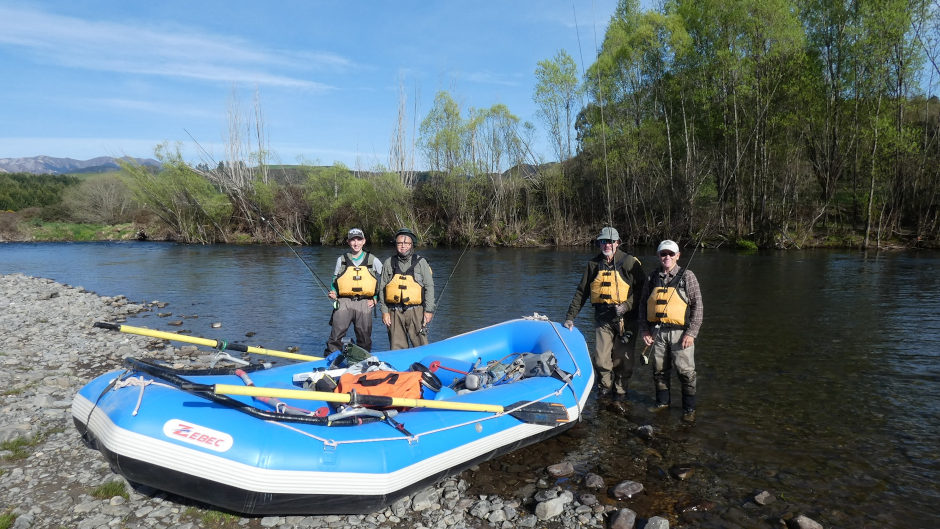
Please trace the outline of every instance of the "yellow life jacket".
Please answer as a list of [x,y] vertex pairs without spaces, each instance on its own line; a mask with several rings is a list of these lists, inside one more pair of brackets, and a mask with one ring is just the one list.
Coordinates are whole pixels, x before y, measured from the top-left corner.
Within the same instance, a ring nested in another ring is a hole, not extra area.
[[686,324],[688,313],[688,298],[685,288],[685,283],[681,278],[678,282],[674,279],[667,286],[658,272],[653,272],[650,278],[651,290],[647,303],[647,321],[654,323],[661,323],[682,326]]
[[[627,301],[630,289],[630,286],[622,277],[618,270],[599,270],[590,287],[591,297],[591,303],[596,304],[619,304]],[[614,267],[619,269],[619,265]]]
[[423,303],[423,286],[417,283],[414,277],[414,270],[421,257],[416,254],[412,256],[412,263],[409,269],[405,271],[400,270],[397,258],[392,257],[392,269],[393,275],[390,281],[385,286],[385,304],[420,305]]
[[355,266],[348,254],[344,254],[344,258],[346,265],[346,269],[336,278],[337,292],[340,297],[355,297],[366,298],[374,296],[376,292],[377,279],[372,273],[370,269],[374,258],[370,254],[366,253],[361,265]]

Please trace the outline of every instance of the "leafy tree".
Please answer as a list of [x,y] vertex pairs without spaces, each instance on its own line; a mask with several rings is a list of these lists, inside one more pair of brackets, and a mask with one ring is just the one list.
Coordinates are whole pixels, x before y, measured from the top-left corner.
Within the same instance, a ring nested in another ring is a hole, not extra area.
[[537,81],[533,97],[539,108],[538,114],[547,127],[558,162],[568,160],[572,155],[572,142],[571,133],[576,113],[576,105],[581,94],[581,87],[578,79],[576,62],[565,50],[559,50],[553,59],[539,61],[535,73]]
[[231,205],[225,196],[207,180],[195,171],[183,160],[178,147],[172,152],[165,143],[155,148],[155,156],[162,164],[160,171],[154,171],[144,166],[127,161],[119,162],[129,177],[129,184],[137,201],[153,212],[178,239],[184,242],[211,243],[228,241],[225,222],[231,215]]

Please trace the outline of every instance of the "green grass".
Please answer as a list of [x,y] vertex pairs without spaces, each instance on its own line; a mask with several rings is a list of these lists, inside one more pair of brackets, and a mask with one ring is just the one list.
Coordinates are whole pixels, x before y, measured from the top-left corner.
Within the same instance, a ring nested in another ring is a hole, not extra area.
[[108,499],[116,496],[120,496],[128,500],[129,496],[122,481],[112,481],[99,486],[92,491],[92,496],[98,499]]
[[21,460],[27,458],[30,454],[30,449],[36,444],[33,440],[21,437],[0,443],[0,450],[12,452],[10,454],[3,457],[4,460],[13,461]]
[[0,514],[0,529],[8,529],[12,526],[16,519],[15,515],[8,511]]
[[41,222],[32,225],[30,230],[35,241],[91,241],[98,240],[97,235],[104,227],[104,225],[96,224],[70,223],[62,222]]
[[236,515],[213,510],[205,510],[194,507],[189,507],[185,510],[185,514],[200,520],[199,526],[209,528],[220,529],[231,526],[234,527],[237,523],[240,517]]
[[26,458],[32,453],[31,449],[36,447],[50,435],[64,431],[64,427],[59,427],[42,432],[31,438],[21,437],[0,443],[0,450],[12,452],[1,459],[11,461],[18,461]]
[[[23,393],[27,390],[32,389],[38,386],[40,382],[31,382],[23,386],[6,389],[0,392],[0,396],[8,396],[19,395]],[[0,356],[5,356],[5,353],[0,352]]]
[[46,222],[34,219],[21,225],[29,234],[33,240],[45,242],[64,241],[72,241],[81,242],[107,240],[125,240],[134,239],[137,231],[132,223],[128,223],[113,225],[82,223],[56,222]]
[[755,251],[759,248],[755,242],[745,239],[736,239],[736,247],[740,250],[751,251]]

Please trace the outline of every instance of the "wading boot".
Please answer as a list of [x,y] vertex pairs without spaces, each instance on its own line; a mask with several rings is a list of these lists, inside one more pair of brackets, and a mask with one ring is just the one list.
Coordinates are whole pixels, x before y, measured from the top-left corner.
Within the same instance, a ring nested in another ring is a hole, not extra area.
[[695,423],[695,408],[696,400],[695,395],[683,395],[682,397],[684,413],[683,412],[682,420],[687,423]]
[[653,413],[669,409],[670,404],[669,403],[670,397],[669,390],[656,390],[656,404],[650,407],[648,410]]

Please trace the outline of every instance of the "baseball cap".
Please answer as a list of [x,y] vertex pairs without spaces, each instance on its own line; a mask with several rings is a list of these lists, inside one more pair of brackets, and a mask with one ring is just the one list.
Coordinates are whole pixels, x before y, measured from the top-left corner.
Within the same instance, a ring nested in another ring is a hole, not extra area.
[[657,253],[658,253],[664,250],[670,251],[674,253],[679,253],[680,251],[679,247],[677,243],[671,240],[663,240],[659,245],[657,249]]
[[357,228],[353,228],[351,229],[350,229],[347,235],[347,240],[352,239],[357,237],[364,238],[365,238],[364,233],[361,229]]

